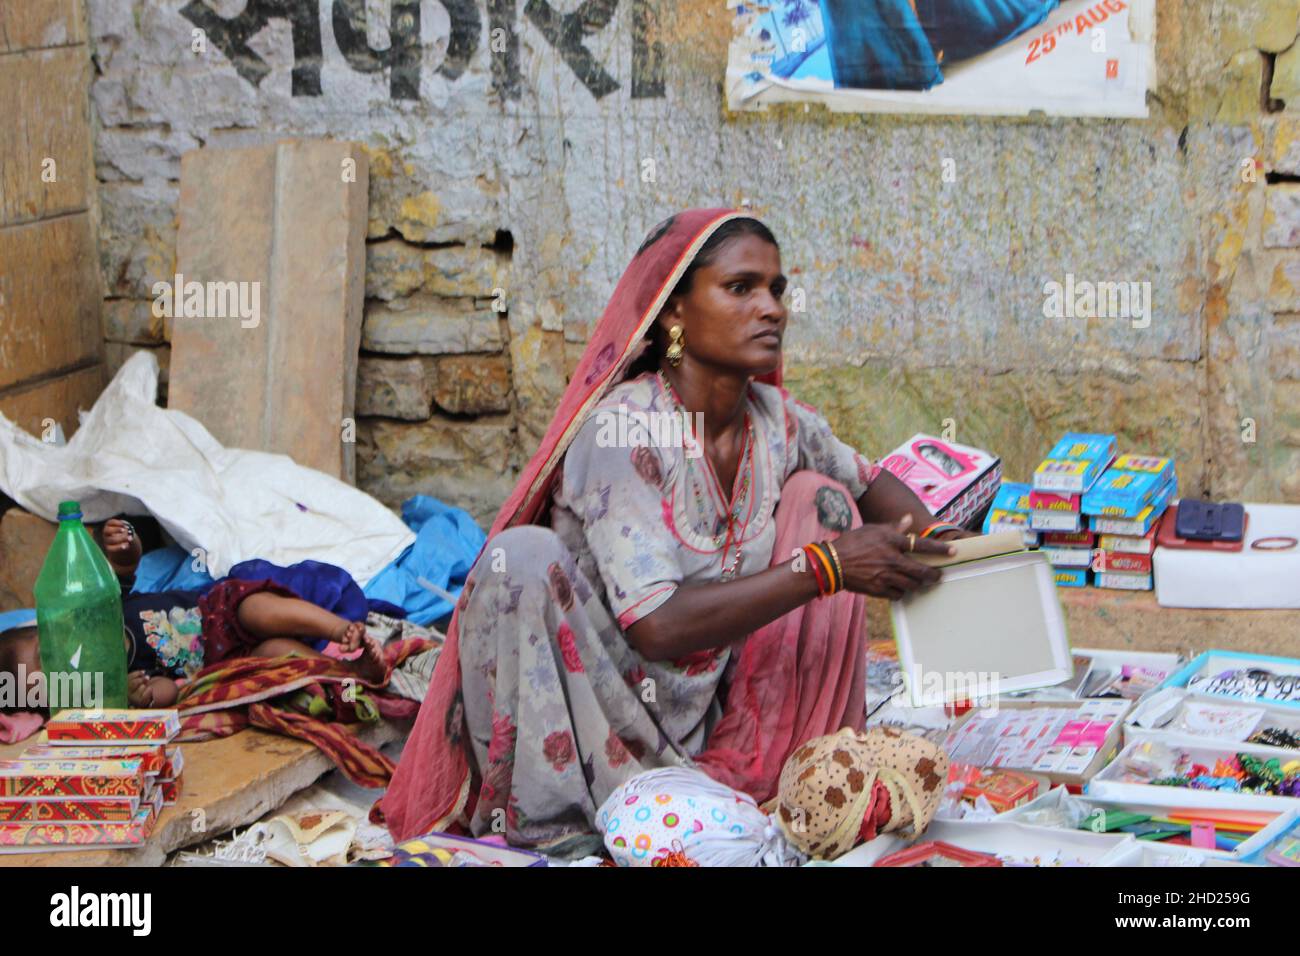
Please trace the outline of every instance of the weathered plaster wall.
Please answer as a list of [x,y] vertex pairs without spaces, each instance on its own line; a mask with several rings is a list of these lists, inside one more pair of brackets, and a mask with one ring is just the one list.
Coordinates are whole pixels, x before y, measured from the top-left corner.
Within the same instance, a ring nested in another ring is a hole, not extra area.
[[[794,316],[787,358],[791,388],[823,409],[843,435],[873,455],[952,418],[958,439],[997,450],[1020,478],[1064,429],[1118,430],[1127,448],[1176,454],[1184,492],[1300,501],[1300,0],[1159,0],[1159,86],[1147,121],[833,116],[797,108],[766,115],[725,115],[720,88],[730,21],[721,0],[678,0],[654,15],[650,0],[375,0],[88,0],[96,76],[92,87],[110,359],[147,346],[167,358],[162,326],[148,314],[149,286],[173,272],[178,161],[185,150],[302,135],[360,139],[371,154],[368,296],[358,394],[360,484],[391,503],[423,490],[489,517],[538,439],[589,329],[647,228],[682,206],[751,203],[781,238],[786,268],[807,299],[807,312]],[[1154,316],[1145,330],[1121,320],[1044,319],[1044,281],[1150,281]],[[207,52],[191,50],[195,25],[207,28]],[[956,182],[943,182],[944,159],[955,160]]]

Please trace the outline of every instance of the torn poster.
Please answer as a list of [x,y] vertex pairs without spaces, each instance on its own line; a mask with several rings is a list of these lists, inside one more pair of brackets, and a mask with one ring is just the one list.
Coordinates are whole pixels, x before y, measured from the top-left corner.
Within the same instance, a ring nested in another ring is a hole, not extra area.
[[1065,116],[1147,117],[1146,92],[1155,88],[1155,0],[763,0],[757,3],[727,0],[736,20],[727,69],[728,107],[733,110],[752,110],[783,102],[820,103],[835,111],[1021,115],[1036,111]]

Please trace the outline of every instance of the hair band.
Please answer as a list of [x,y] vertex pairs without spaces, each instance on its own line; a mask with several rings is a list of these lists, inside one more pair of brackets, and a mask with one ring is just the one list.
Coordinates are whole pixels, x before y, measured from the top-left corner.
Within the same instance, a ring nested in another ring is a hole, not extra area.
[[1251,545],[1252,550],[1267,551],[1274,551],[1278,552],[1290,550],[1296,547],[1299,542],[1295,536],[1271,536],[1255,540]]

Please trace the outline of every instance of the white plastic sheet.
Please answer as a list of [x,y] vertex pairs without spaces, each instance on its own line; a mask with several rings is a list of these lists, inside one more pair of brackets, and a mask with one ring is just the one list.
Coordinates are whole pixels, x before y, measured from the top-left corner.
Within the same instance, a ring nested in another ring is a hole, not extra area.
[[60,500],[80,501],[86,521],[101,521],[119,513],[153,515],[184,549],[199,549],[211,575],[219,578],[240,561],[258,557],[285,566],[310,558],[343,567],[362,585],[397,557],[415,538],[400,518],[372,497],[321,472],[297,465],[288,456],[222,447],[200,423],[185,413],[155,405],[158,370],[155,356],[141,351],[126,362],[65,446],[43,443],[0,415],[0,488],[27,510],[54,521]]

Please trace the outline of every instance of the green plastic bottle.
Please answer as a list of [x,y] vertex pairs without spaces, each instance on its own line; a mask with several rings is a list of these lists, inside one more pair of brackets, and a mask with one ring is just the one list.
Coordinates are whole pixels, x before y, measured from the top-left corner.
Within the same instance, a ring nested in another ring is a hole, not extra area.
[[47,705],[52,711],[71,707],[112,709],[127,707],[127,667],[120,585],[108,561],[83,524],[80,505],[72,500],[59,504],[59,526],[34,587],[41,661],[46,683]]

